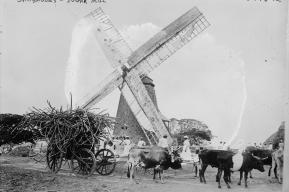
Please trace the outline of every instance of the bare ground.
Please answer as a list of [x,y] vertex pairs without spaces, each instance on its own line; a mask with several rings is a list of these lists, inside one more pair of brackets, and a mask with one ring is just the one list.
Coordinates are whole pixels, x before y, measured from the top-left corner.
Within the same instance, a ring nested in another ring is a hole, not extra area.
[[182,170],[175,171],[173,170],[169,170],[165,172],[165,185],[152,180],[152,175],[139,171],[136,177],[136,181],[140,184],[133,183],[132,185],[126,177],[126,168],[123,162],[119,163],[118,164],[113,174],[109,176],[102,176],[95,174],[89,177],[77,176],[73,175],[65,166],[58,174],[52,174],[47,169],[45,163],[35,163],[33,160],[26,157],[19,157],[3,156],[0,156],[0,192],[21,192],[39,191],[46,192],[61,192],[65,191],[74,192],[82,191],[89,192],[132,192],[136,191],[140,192],[144,191],[155,192],[200,192],[221,191],[229,191],[233,192],[238,191],[248,191],[276,192],[281,191],[281,186],[275,179],[267,177],[267,172],[261,173],[257,171],[253,171],[253,179],[249,179],[248,188],[245,188],[244,185],[238,186],[237,183],[239,174],[235,172],[232,176],[232,182],[231,189],[227,189],[224,182],[222,180],[222,189],[218,189],[215,180],[216,169],[207,168],[206,174],[207,184],[200,183],[198,178],[194,177],[192,173],[192,165],[185,165]]

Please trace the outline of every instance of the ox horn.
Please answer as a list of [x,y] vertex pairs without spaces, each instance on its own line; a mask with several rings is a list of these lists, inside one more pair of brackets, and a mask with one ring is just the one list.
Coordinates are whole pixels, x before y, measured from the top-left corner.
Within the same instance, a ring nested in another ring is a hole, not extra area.
[[258,160],[263,160],[261,158],[256,156],[252,153],[251,152],[252,157]]
[[252,157],[254,158],[262,161],[268,159],[268,157],[265,157],[263,158],[253,155],[253,153],[251,153]]
[[265,158],[261,158],[261,160],[265,160],[269,158],[267,157],[263,157]]

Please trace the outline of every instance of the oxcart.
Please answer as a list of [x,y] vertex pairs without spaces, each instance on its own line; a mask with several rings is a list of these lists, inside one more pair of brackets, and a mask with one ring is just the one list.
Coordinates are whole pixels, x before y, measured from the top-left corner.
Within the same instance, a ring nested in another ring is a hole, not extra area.
[[114,154],[111,150],[107,149],[99,149],[99,145],[75,145],[71,144],[67,150],[68,151],[60,151],[57,145],[49,144],[47,150],[46,156],[47,164],[48,168],[54,173],[56,173],[60,170],[62,165],[64,161],[68,161],[70,165],[72,172],[76,174],[87,175],[92,175],[95,171],[101,175],[107,175],[111,174],[114,170],[116,165],[116,158]]

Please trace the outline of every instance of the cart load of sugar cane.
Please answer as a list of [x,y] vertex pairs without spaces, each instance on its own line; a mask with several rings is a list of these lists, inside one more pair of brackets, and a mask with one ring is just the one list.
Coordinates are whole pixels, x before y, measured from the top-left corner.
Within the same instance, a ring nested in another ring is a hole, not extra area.
[[114,123],[114,119],[107,114],[102,112],[96,114],[84,109],[80,108],[63,110],[62,107],[58,109],[54,107],[48,102],[48,107],[44,109],[39,109],[34,107],[29,113],[25,114],[23,119],[13,131],[16,130],[17,133],[21,133],[21,130],[30,130],[35,133],[38,131],[40,132],[40,137],[47,139],[50,146],[53,146],[54,150],[56,150],[64,154],[74,152],[70,150],[82,148],[91,148],[95,146],[99,141],[107,136],[107,130],[113,128]]

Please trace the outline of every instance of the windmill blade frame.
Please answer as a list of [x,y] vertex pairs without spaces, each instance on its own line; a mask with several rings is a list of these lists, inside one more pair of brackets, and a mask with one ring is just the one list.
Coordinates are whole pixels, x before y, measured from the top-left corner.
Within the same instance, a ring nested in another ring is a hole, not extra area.
[[174,21],[154,36],[134,52],[130,48],[126,42],[121,36],[117,29],[113,25],[107,15],[106,16],[100,7],[85,17],[94,24],[94,34],[102,49],[115,71],[112,73],[100,83],[96,92],[93,96],[89,96],[89,98],[82,106],[85,108],[89,108],[98,102],[118,87],[122,92],[137,120],[143,129],[149,131],[153,130],[158,138],[166,134],[171,142],[172,140],[170,134],[164,124],[159,113],[149,95],[141,80],[142,76],[146,75],[174,53],[181,48],[210,25],[201,12],[195,7],[190,10]]
[[[181,48],[210,25],[201,12],[195,7],[194,7],[174,21],[158,33],[135,51],[133,53],[126,42],[121,36],[117,29],[113,25],[111,21],[101,8],[95,10],[86,16],[88,18],[94,23],[96,28],[101,28],[101,31],[95,30],[96,36],[106,55],[110,60],[110,62],[114,68],[123,65],[126,60],[124,58],[125,56],[121,54],[115,55],[116,53],[120,53],[119,47],[121,47],[126,50],[125,53],[132,53],[127,60],[128,65],[132,68],[136,68],[138,75],[142,76],[146,75],[163,62],[174,53]],[[116,84],[109,80],[104,80],[100,85],[101,88],[97,90],[97,93],[90,97],[84,105],[87,108],[95,104],[111,92],[123,82],[120,79],[120,73],[117,78],[110,78],[117,80]],[[109,35],[102,35],[110,31],[112,31],[113,37],[109,37]],[[110,46],[109,42],[116,42],[116,45],[122,45],[120,46]],[[111,41],[108,39],[116,39]],[[105,81],[108,83],[105,86]],[[105,90],[105,93],[100,91]],[[110,57],[111,55],[115,57]]]
[[140,106],[134,96],[127,84],[125,81],[124,84],[120,87],[122,95],[123,95],[125,100],[134,116],[136,120],[140,126],[150,145],[153,145],[157,143],[158,142],[157,138],[155,138],[153,134],[154,130],[150,122]]
[[131,54],[131,55],[128,59],[128,63],[131,68],[136,68],[139,72],[140,76],[146,75],[162,63],[168,58],[185,45],[195,37],[203,31],[210,25],[204,16],[198,9],[199,8],[194,7],[174,21],[155,35],[149,40]]
[[123,83],[123,77],[122,73],[117,70],[114,70],[113,72],[109,74],[106,78],[97,85],[94,90],[95,91],[93,95],[87,95],[78,101],[78,106],[82,106],[82,108],[87,109],[91,108],[92,106],[100,101],[112,92]]
[[[126,75],[125,80],[126,84],[129,89],[130,90],[123,90],[129,92],[131,92],[137,103],[133,103],[135,104],[133,106],[130,101],[127,101],[128,104],[137,119],[137,120],[143,128],[149,131],[146,126],[150,126],[150,127],[156,135],[159,138],[167,134],[169,142],[173,142],[170,134],[163,122],[160,114],[150,97],[136,70],[133,69]],[[150,123],[150,125],[146,123],[147,124],[145,124],[140,121],[145,121],[140,118],[137,117],[141,115],[142,115],[143,112]],[[136,111],[133,107],[138,107],[138,105],[141,110]],[[125,99],[127,99],[125,94]]]
[[109,16],[104,13],[101,6],[88,14],[85,18],[92,24],[92,29],[95,37],[101,47],[104,54],[113,68],[115,68],[115,70],[105,78],[102,82],[98,84],[97,88],[95,88],[96,92],[92,95],[91,94],[87,95],[80,100],[80,105],[84,108],[89,108],[100,101],[123,83],[123,72],[127,63],[127,58],[131,55],[132,51],[128,44],[123,38],[119,32],[114,26],[109,17]]
[[88,14],[85,18],[93,25],[93,31],[95,35],[95,37],[101,47],[103,51],[113,68],[116,68],[126,64],[127,62],[127,58],[131,55],[132,51],[128,44],[123,38],[120,33],[115,27],[111,21],[108,15],[105,14],[101,8],[101,6]]

